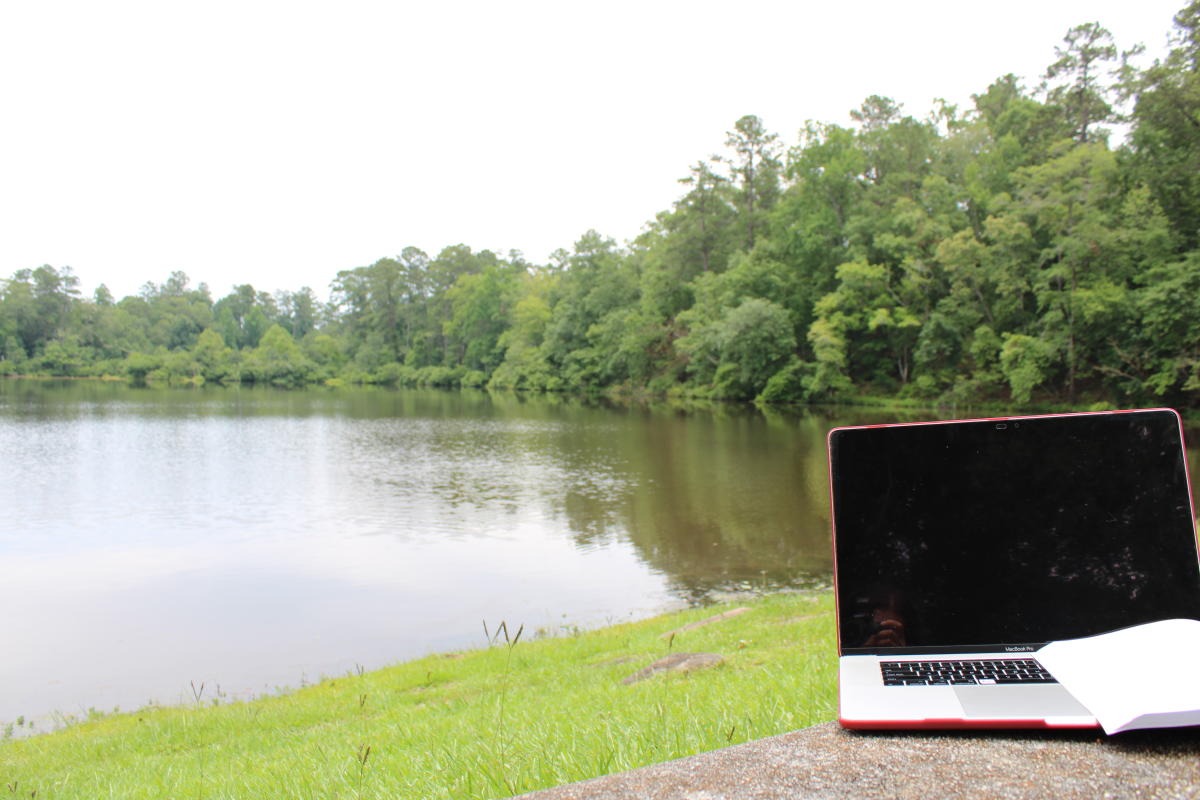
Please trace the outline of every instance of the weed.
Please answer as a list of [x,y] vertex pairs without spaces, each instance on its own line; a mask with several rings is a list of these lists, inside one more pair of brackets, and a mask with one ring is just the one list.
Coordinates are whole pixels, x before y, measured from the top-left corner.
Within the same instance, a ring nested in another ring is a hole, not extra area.
[[358,775],[357,794],[361,796],[363,777],[367,762],[371,754],[372,749],[370,745],[364,743],[359,745],[356,754],[356,760],[358,764]]
[[[197,742],[198,781],[196,789],[198,798],[202,798],[204,789],[206,764],[204,748],[201,742]],[[203,695],[205,690],[205,682],[201,681],[199,688],[193,679],[190,684],[194,700],[194,711],[199,712]],[[194,713],[189,719],[189,723],[200,722]]]
[[[516,785],[509,774],[507,753],[508,739],[505,728],[504,717],[509,678],[513,651],[520,639],[525,625],[520,625],[515,635],[510,638],[506,621],[502,620],[491,640],[494,644],[503,633],[506,650],[505,667],[501,677],[501,684],[498,701],[498,711],[494,741],[499,744],[497,764],[499,771],[510,794],[517,794]],[[484,625],[486,635],[488,630],[485,620]]]

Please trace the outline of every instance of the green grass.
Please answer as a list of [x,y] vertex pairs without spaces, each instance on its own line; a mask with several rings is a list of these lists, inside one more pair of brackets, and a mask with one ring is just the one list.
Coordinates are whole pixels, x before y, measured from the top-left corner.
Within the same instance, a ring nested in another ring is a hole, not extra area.
[[[835,717],[836,665],[831,594],[776,594],[748,602],[751,612],[669,638],[662,634],[734,606],[706,607],[564,637],[514,641],[513,627],[488,649],[428,657],[375,671],[332,679],[292,693],[245,702],[212,705],[204,695],[187,707],[152,708],[94,719],[57,732],[0,743],[0,797],[73,798],[475,798],[501,797],[641,766],[819,723]],[[725,664],[693,673],[660,675],[626,686],[620,680],[669,652],[718,652]]]

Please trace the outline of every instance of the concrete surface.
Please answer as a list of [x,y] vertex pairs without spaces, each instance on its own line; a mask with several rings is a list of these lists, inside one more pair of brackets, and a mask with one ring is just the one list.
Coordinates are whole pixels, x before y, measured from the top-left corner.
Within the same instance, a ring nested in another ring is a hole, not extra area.
[[1058,800],[1109,798],[1200,798],[1200,727],[1134,732],[1106,738],[1101,731],[1043,732],[1012,731],[915,733],[843,731],[835,722],[703,754],[524,795],[525,800],[641,800],[747,800],[859,798],[1054,798]]

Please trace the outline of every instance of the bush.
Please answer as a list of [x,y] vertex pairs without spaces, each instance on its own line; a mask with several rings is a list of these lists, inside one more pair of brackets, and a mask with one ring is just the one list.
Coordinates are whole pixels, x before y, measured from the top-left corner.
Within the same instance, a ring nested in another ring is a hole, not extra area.
[[771,405],[800,404],[805,402],[809,399],[808,387],[816,368],[815,364],[794,359],[770,377],[761,393],[755,399],[756,403]]
[[527,348],[520,351],[510,348],[508,357],[493,373],[487,385],[488,389],[500,389],[542,391],[547,391],[547,382],[551,377],[551,369],[545,360],[535,348]]
[[443,366],[427,366],[416,370],[416,381],[418,385],[448,388],[457,386],[462,376],[461,371]]
[[417,382],[417,370],[409,366],[395,362],[391,362],[384,365],[371,374],[370,383],[394,386],[413,387]]
[[159,369],[162,359],[155,355],[133,352],[126,359],[124,363],[124,372],[134,384],[145,384],[150,378],[150,373]]
[[1013,400],[1019,403],[1029,403],[1032,391],[1049,377],[1049,370],[1054,362],[1055,354],[1053,346],[1042,340],[1020,334],[1006,334],[1003,338],[1004,343],[1000,355],[1001,370],[1010,385]]

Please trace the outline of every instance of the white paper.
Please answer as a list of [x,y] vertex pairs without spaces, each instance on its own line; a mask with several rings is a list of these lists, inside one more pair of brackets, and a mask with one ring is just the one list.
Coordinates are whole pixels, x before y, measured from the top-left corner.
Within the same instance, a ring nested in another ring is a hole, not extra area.
[[1173,619],[1141,625],[1091,637],[1050,643],[1037,652],[1036,658],[1081,704],[1088,708],[1108,734],[1142,727],[1171,727],[1200,724],[1200,620]]

